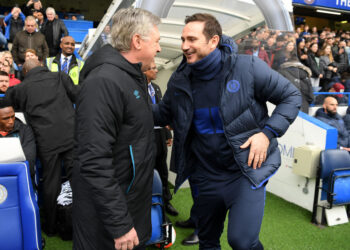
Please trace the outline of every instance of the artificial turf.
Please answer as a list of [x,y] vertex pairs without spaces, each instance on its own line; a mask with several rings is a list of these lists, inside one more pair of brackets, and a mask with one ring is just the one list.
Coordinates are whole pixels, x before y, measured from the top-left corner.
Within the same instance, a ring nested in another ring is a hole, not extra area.
[[[311,223],[311,212],[283,200],[267,192],[266,201],[265,212],[260,235],[260,239],[263,244],[265,249],[270,250],[343,250],[350,249],[350,223],[340,225],[331,227],[317,227]],[[178,217],[168,216],[174,224],[176,220],[185,220],[189,217],[189,213],[192,203],[190,191],[187,187],[186,189],[180,189],[173,198],[172,203],[180,213]],[[176,232],[176,240],[174,245],[168,249],[178,250],[182,249],[187,250],[198,249],[198,245],[194,246],[185,246],[181,245],[181,241],[189,235],[194,230],[188,229],[175,228]],[[44,235],[46,241],[46,245],[45,249],[50,250],[59,250],[72,249],[72,241],[63,241],[56,237],[49,238]],[[230,248],[227,242],[226,230],[227,228],[227,222],[226,220],[224,232],[221,238],[221,245],[223,250]]]

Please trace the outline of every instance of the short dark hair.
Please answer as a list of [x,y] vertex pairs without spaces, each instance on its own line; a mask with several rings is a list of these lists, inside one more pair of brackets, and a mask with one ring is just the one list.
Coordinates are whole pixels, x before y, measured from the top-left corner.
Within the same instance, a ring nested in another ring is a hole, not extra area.
[[203,33],[205,36],[207,40],[210,40],[213,36],[218,35],[220,39],[222,35],[222,30],[221,26],[218,21],[215,17],[209,14],[205,13],[196,13],[191,16],[187,16],[185,20],[185,24],[189,24],[188,23],[197,21],[200,22],[204,22],[204,26]]
[[0,71],[0,76],[8,76],[9,78],[9,74],[8,73],[4,71]]
[[0,109],[7,108],[7,107],[11,107],[13,108],[12,102],[11,102],[9,98],[4,97],[0,97]]

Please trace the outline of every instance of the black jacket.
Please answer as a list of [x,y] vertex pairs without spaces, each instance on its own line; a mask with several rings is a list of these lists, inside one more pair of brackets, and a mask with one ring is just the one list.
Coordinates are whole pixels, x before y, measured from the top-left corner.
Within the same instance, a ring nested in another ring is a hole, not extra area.
[[22,148],[26,158],[29,164],[32,180],[34,179],[35,171],[36,151],[36,147],[34,135],[32,130],[29,126],[24,124],[23,122],[16,118],[15,121],[13,130],[9,132],[6,136],[2,136],[0,133],[0,138],[5,137],[7,138],[12,137],[18,137],[21,143]]
[[313,101],[314,97],[313,90],[310,79],[311,75],[312,74],[310,69],[302,64],[303,63],[292,61],[294,62],[287,62],[281,65],[279,70],[277,71],[280,73],[285,77],[292,83],[293,83],[301,93],[302,97],[302,102],[301,111],[308,114],[309,107],[310,105]]
[[312,73],[312,77],[314,78],[318,78],[321,73],[321,71],[316,59],[316,55],[312,52],[309,51],[308,54],[308,58],[306,62],[306,66],[307,66],[311,69]]
[[[61,41],[61,38],[64,36],[68,36],[69,34],[69,33],[63,21],[59,19],[54,19],[53,22],[52,27],[53,31],[53,48],[59,50]],[[46,20],[46,21],[43,25],[40,31],[45,35],[46,41],[48,40],[47,35],[48,20]],[[53,56],[57,54],[57,52],[53,55],[49,55],[52,56]]]
[[28,72],[23,82],[9,89],[6,94],[12,101],[16,110],[24,111],[27,120],[33,129],[38,147],[39,153],[53,153],[62,152],[73,147],[74,131],[74,110],[72,102],[74,102],[80,87],[73,84],[69,76],[64,73],[50,72],[46,67],[36,67]]
[[115,49],[109,45],[105,45],[88,58],[80,75],[81,91],[77,103],[76,133],[77,147],[77,165],[73,172],[73,190],[74,196],[73,209],[74,249],[114,249],[114,239],[122,236],[128,232],[134,227],[137,232],[140,244],[145,243],[151,236],[151,200],[154,158],[153,131],[154,126],[152,117],[152,113],[148,97],[146,78],[142,72],[140,64],[131,64]]

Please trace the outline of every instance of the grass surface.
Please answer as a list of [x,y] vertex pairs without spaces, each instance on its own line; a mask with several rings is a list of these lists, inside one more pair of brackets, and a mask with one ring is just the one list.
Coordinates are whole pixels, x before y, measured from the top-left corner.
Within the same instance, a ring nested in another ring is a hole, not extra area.
[[[311,217],[311,212],[285,201],[271,194],[267,193],[266,199],[265,214],[260,235],[260,239],[264,246],[268,250],[332,250],[350,250],[350,223],[331,227],[320,228],[310,223]],[[189,217],[189,213],[192,203],[189,188],[185,189],[180,189],[173,198],[172,203],[178,210],[180,215],[176,217],[169,216],[173,223],[178,220],[185,220]],[[59,250],[72,249],[72,241],[63,241],[56,237],[47,238],[44,234],[46,241],[46,245],[45,249],[50,250]],[[176,250],[185,249],[185,250],[198,249],[198,246],[182,246],[181,241],[194,231],[193,230],[176,228],[176,243],[170,249]],[[221,238],[221,245],[223,250],[230,249],[227,240],[226,232],[227,228],[227,222],[226,220],[224,232]],[[152,250],[157,248],[148,248]]]

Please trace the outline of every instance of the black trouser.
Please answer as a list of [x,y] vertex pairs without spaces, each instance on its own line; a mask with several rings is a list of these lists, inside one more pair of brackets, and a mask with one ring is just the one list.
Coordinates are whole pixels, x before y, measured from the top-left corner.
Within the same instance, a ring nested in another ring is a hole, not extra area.
[[73,167],[73,148],[72,148],[63,152],[55,153],[40,153],[39,158],[41,162],[42,168],[43,181],[42,186],[43,207],[44,217],[44,224],[43,228],[45,232],[50,233],[54,233],[56,224],[57,204],[57,198],[60,193],[61,189],[62,177],[62,163],[65,169],[66,175],[70,182],[71,182],[72,171]]
[[167,149],[165,133],[164,129],[155,129],[154,131],[155,135],[156,149],[156,153],[155,168],[158,172],[160,176],[162,182],[163,188],[162,186],[164,204],[165,203],[167,203],[171,200],[172,196],[170,192],[169,186],[168,183],[168,170],[166,161],[167,157]]

